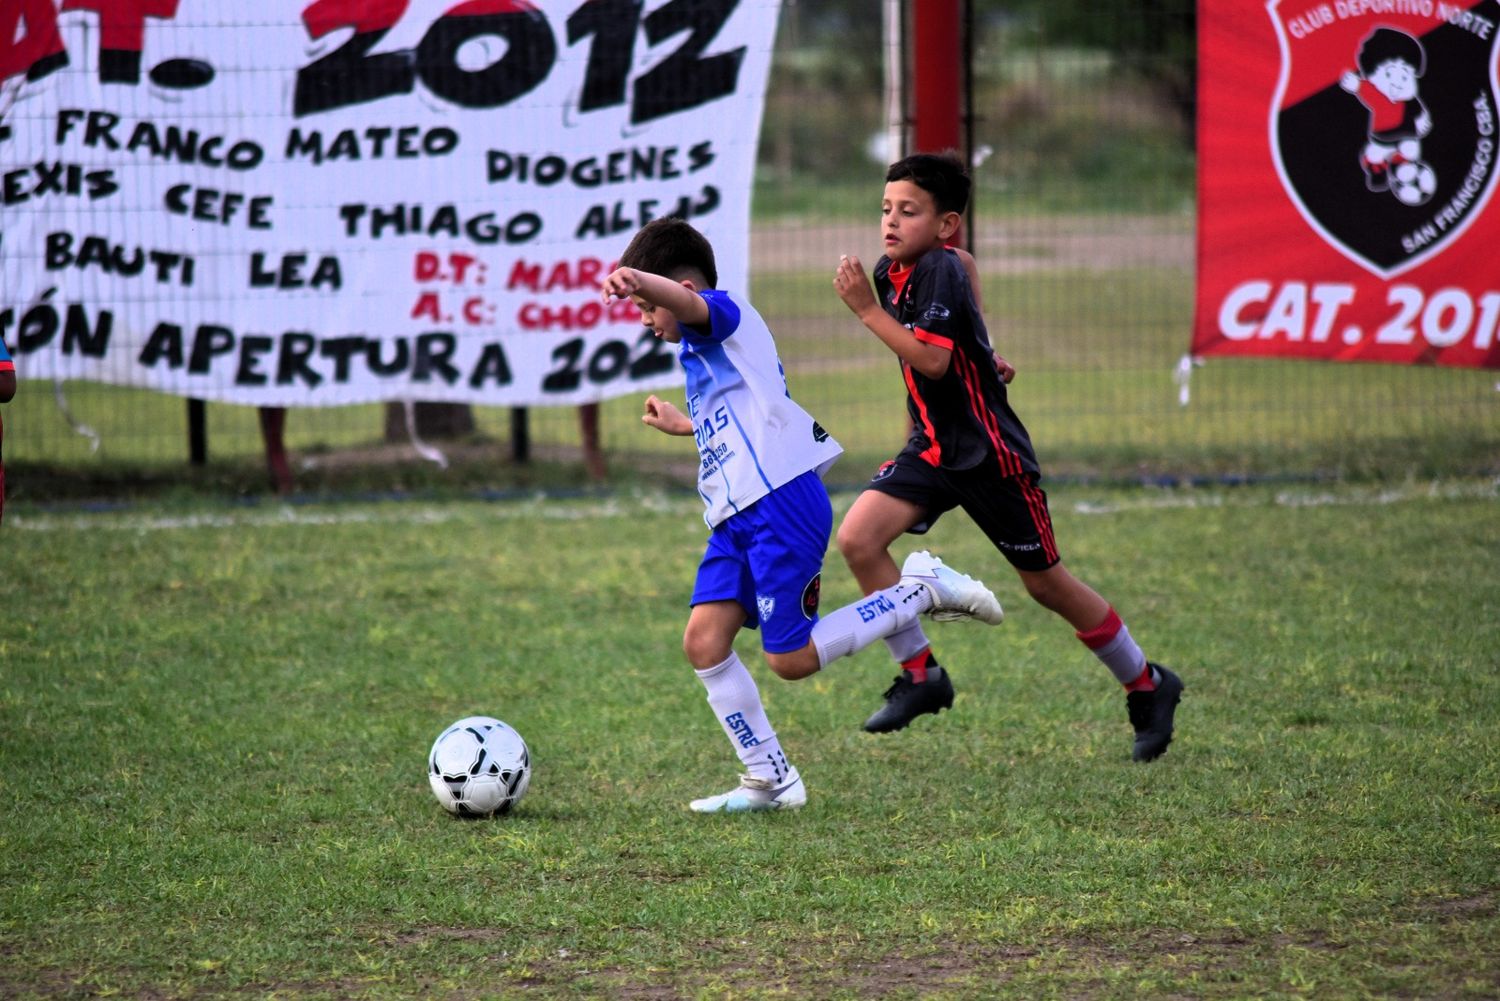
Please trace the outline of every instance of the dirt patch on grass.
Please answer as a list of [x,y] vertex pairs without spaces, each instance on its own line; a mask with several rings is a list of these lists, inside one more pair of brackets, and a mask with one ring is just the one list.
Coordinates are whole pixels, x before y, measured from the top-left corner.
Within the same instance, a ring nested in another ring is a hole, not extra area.
[[1479,894],[1429,901],[1425,909],[1441,921],[1463,921],[1494,917],[1497,913],[1497,902],[1500,902],[1500,891],[1490,890]]
[[[519,935],[515,929],[481,929],[433,926],[373,936],[371,946],[409,954],[449,940],[480,946],[482,954],[467,961],[460,985],[437,969],[420,975],[405,995],[399,973],[364,981],[352,977],[325,982],[263,981],[240,985],[184,980],[167,992],[157,986],[123,987],[130,977],[114,978],[106,993],[125,998],[272,996],[322,998],[417,996],[450,1000],[499,997],[619,999],[623,1001],[656,1001],[737,996],[833,999],[1026,997],[1036,993],[1093,1001],[1128,993],[1162,1000],[1244,996],[1273,988],[1285,956],[1301,953],[1333,958],[1350,949],[1357,950],[1353,979],[1332,978],[1327,982],[1353,988],[1381,959],[1355,931],[1347,941],[1326,933],[1250,937],[1232,930],[1202,934],[1157,930],[1110,941],[1096,936],[1053,937],[1028,943],[893,943],[889,953],[872,958],[868,941],[850,945],[830,938],[737,944],[711,939],[691,944],[685,952],[633,968],[592,964],[588,955],[546,943],[547,935]],[[1465,970],[1446,966],[1423,970],[1411,997],[1474,996],[1481,984],[1500,990],[1495,947],[1467,959]],[[40,971],[30,978],[0,974],[0,997],[96,996],[106,991],[96,972]],[[1411,917],[1464,922],[1494,917],[1495,892],[1418,906]],[[1403,997],[1404,992],[1385,990],[1381,996]]]
[[[722,941],[701,941],[693,951],[702,962],[666,959],[649,970],[589,966],[588,957],[560,951],[524,963],[525,975],[502,980],[506,992],[544,997],[596,997],[634,1001],[661,1001],[746,994],[804,999],[953,998],[1026,996],[1043,981],[1049,994],[1088,1000],[1114,998],[1125,984],[1159,983],[1168,986],[1146,993],[1161,999],[1241,996],[1246,985],[1265,985],[1265,972],[1248,972],[1257,965],[1279,964],[1289,952],[1335,956],[1356,945],[1327,934],[1283,935],[1255,938],[1231,931],[1209,935],[1160,931],[1113,941],[1088,936],[1051,938],[1027,944],[948,943],[915,949],[907,942],[878,959],[829,939],[779,942],[738,958]],[[1432,970],[1423,979],[1431,993],[1412,996],[1442,996],[1466,978],[1493,976],[1494,954],[1470,971]],[[1493,912],[1494,895],[1486,894],[1463,903],[1454,920]],[[510,956],[497,954],[494,964],[512,964]],[[424,936],[444,936],[444,929],[430,929]]]

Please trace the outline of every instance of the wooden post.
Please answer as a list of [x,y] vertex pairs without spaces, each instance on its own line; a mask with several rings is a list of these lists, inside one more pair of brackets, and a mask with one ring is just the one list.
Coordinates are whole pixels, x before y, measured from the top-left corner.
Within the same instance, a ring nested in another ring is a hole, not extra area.
[[529,462],[530,454],[529,413],[525,407],[513,407],[511,411],[511,428],[512,458],[518,464],[524,464]]
[[259,407],[258,414],[265,450],[268,474],[273,491],[282,496],[289,495],[293,489],[293,479],[285,449],[284,432],[287,410],[283,407]]
[[596,403],[588,403],[579,406],[579,418],[582,448],[586,470],[590,479],[596,482],[604,481],[607,476],[607,469],[601,445],[599,427],[600,405]]

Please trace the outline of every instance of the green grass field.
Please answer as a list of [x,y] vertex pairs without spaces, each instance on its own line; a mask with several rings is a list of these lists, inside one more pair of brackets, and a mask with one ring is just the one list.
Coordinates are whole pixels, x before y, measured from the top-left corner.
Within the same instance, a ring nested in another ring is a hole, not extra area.
[[[0,644],[0,997],[389,998],[1491,998],[1500,994],[1500,572],[1500,493],[1494,480],[1163,490],[1059,487],[1051,499],[1067,563],[1115,603],[1151,656],[1177,668],[1188,685],[1172,750],[1153,765],[1131,765],[1122,694],[1059,620],[1037,608],[962,516],[948,517],[927,541],[951,563],[989,580],[1010,611],[1005,625],[937,624],[929,629],[960,690],[954,710],[883,738],[859,731],[894,670],[878,646],[797,684],[770,676],[749,633],[740,644],[811,799],[797,814],[701,818],[685,802],[732,785],[738,766],[679,650],[686,598],[704,535],[695,497],[627,490],[584,500],[228,506],[194,498],[100,514],[7,504]],[[475,711],[504,717],[530,740],[536,769],[528,796],[508,818],[468,823],[444,815],[425,786],[426,748],[446,723]],[[833,552],[825,575],[824,602],[852,601],[854,586]]]

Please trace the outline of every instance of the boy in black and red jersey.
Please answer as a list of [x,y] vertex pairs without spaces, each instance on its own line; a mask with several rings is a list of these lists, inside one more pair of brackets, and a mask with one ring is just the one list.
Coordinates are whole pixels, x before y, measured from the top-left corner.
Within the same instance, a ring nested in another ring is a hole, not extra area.
[[[900,358],[913,430],[903,451],[880,469],[844,517],[837,534],[837,546],[866,593],[897,583],[901,576],[888,548],[903,532],[924,533],[945,511],[963,509],[1014,567],[1031,597],[1069,622],[1076,634],[1126,689],[1128,714],[1135,732],[1133,759],[1148,762],[1163,753],[1172,739],[1174,714],[1184,686],[1176,674],[1148,660],[1110,604],[1062,565],[1030,436],[1008,402],[1006,384],[1015,371],[993,351],[962,257],[946,245],[957,234],[971,185],[962,163],[953,155],[916,154],[895,163],[887,170],[882,209],[883,256],[874,268],[874,289],[856,256],[841,257],[833,283],[840,297],[865,326]],[[917,716],[952,706],[953,688],[946,672],[934,662],[919,625],[886,641],[903,668],[881,709],[864,724],[871,733],[901,729]]]

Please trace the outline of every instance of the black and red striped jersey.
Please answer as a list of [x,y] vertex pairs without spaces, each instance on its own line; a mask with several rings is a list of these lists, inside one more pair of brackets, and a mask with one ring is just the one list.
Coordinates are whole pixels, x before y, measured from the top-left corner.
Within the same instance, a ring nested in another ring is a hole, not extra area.
[[875,288],[885,310],[922,341],[952,350],[948,371],[939,379],[929,379],[902,361],[902,373],[908,392],[908,408],[913,424],[910,442],[932,466],[957,470],[972,468],[986,462],[998,462],[1004,475],[1040,474],[1029,433],[1008,403],[1007,389],[999,374],[985,324],[973,296],[964,266],[953,251],[944,248],[926,252],[911,269],[892,274],[892,261],[883,255],[874,269]]

